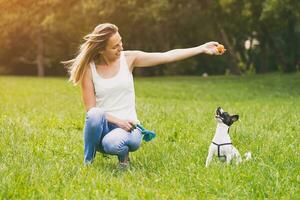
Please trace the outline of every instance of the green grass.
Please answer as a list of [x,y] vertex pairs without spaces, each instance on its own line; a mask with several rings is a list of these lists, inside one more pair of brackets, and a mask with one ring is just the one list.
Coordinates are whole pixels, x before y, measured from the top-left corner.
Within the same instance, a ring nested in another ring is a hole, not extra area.
[[[300,199],[300,172],[300,73],[288,75],[277,74],[241,77],[227,77],[223,76],[206,78],[196,77],[139,78],[135,80],[137,108],[139,118],[144,126],[157,132],[157,139],[148,143],[143,143],[141,148],[131,155],[132,165],[129,171],[122,173],[116,169],[117,163],[116,157],[103,158],[99,153],[91,167],[83,167],[83,149],[82,130],[85,118],[79,87],[74,87],[63,78],[0,77],[0,199],[266,199]],[[240,120],[231,127],[231,139],[241,154],[251,150],[253,159],[239,165],[228,165],[214,160],[208,170],[204,167],[207,151],[215,130],[214,110],[219,105],[231,113],[240,115]]]

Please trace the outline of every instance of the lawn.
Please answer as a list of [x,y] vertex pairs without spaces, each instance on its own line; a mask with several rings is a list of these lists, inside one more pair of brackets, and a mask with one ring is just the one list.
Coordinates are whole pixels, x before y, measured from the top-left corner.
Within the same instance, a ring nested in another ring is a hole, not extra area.
[[[235,77],[229,76],[193,77],[135,78],[137,111],[140,120],[146,128],[153,130],[157,133],[157,137],[149,143],[144,142],[139,150],[131,155],[131,168],[125,172],[117,171],[117,158],[112,156],[107,158],[98,153],[91,167],[83,167],[83,147],[82,132],[85,115],[80,94],[80,88],[73,86],[64,78],[6,77],[0,75],[0,199],[147,199],[296,199],[300,199],[300,91],[300,73],[287,75],[277,74]],[[207,170],[204,165],[208,149],[216,127],[214,112],[219,105],[232,114],[239,114],[240,120],[233,125],[230,131],[231,139],[241,154],[251,150],[253,159],[238,165],[227,165],[215,159]]]

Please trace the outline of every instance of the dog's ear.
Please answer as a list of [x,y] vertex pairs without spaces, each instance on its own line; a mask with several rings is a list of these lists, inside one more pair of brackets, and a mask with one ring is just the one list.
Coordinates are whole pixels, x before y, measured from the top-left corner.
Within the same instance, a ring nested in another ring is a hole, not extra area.
[[232,115],[231,118],[232,122],[234,122],[238,120],[239,119],[239,115]]

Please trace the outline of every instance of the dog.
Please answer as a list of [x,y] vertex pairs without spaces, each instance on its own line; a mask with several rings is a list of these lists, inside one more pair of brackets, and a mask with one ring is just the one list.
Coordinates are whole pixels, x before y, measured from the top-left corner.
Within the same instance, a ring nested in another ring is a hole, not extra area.
[[[236,160],[236,164],[238,164],[242,162],[242,158],[239,152],[233,145],[230,138],[229,133],[229,129],[231,125],[239,119],[239,115],[231,115],[227,112],[226,112],[220,107],[218,107],[215,112],[215,118],[217,122],[217,126],[216,130],[215,135],[209,148],[208,155],[207,157],[205,166],[208,167],[214,155],[218,155],[219,159],[223,159],[228,165],[234,157]],[[245,155],[247,160],[251,159],[251,154],[252,153],[248,152]]]

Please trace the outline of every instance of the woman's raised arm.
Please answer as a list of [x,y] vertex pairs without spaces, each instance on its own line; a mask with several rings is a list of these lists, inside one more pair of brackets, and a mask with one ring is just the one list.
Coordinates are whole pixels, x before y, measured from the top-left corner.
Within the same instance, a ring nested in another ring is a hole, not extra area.
[[146,67],[173,62],[186,59],[187,58],[203,53],[211,55],[221,55],[226,51],[224,51],[220,53],[217,49],[217,48],[219,44],[218,42],[209,42],[202,45],[196,47],[181,49],[176,49],[165,52],[159,53],[149,53],[141,51],[127,51],[127,53],[131,59],[130,58],[131,62],[132,69],[135,67]]

